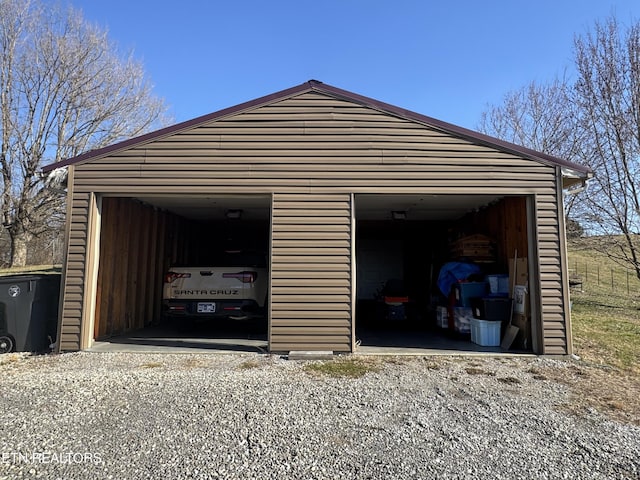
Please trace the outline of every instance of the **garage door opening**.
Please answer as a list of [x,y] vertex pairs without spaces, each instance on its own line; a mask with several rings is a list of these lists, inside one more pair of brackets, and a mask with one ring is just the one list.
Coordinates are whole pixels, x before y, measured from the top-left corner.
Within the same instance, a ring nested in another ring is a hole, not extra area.
[[[357,195],[355,199],[356,225],[356,333],[357,351],[363,353],[407,353],[443,351],[502,352],[496,337],[501,339],[508,326],[512,294],[503,287],[508,284],[509,265],[516,251],[519,257],[527,257],[528,248],[527,207],[528,198],[522,196],[462,195]],[[463,286],[439,285],[439,277],[448,274],[446,270],[458,265],[472,265],[473,270],[463,279]],[[532,351],[531,331],[523,330],[513,346],[521,351]],[[471,341],[471,328],[476,328],[473,338],[477,343]],[[491,319],[491,323],[477,321]]]
[[148,195],[135,198],[103,197],[100,203],[100,262],[97,275],[95,312],[93,322],[94,350],[147,350],[173,348],[196,350],[266,351],[268,322],[268,259],[271,198],[264,196],[174,196]]

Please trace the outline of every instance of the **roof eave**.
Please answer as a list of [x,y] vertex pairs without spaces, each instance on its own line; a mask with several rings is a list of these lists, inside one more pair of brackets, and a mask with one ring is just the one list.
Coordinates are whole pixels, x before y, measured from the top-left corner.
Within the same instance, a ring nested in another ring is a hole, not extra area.
[[304,92],[312,89],[310,81],[290,88],[249,101],[170,126],[98,149],[89,151],[77,156],[66,159],[62,161],[45,165],[41,170],[46,173],[55,169],[105,156],[109,154],[113,153],[146,143],[199,125],[208,122],[216,120],[267,104],[282,100],[292,96],[298,95]]
[[575,190],[576,185],[580,186],[577,188],[581,190],[587,186],[588,181],[592,179],[594,175],[590,169],[586,172],[580,171],[566,167],[561,167],[562,183],[563,189],[568,190],[570,189]]
[[587,167],[550,155],[493,137],[473,130],[462,127],[389,104],[367,97],[352,93],[311,79],[309,83],[313,90],[360,103],[364,106],[374,109],[425,125],[462,138],[477,143],[531,159],[547,164],[557,165],[581,172],[586,176],[592,174],[591,170]]
[[388,114],[425,125],[479,144],[544,163],[565,168],[578,172],[586,178],[593,172],[587,167],[508,142],[468,129],[367,97],[328,85],[316,80],[310,80],[299,85],[209,114],[99,149],[87,152],[78,156],[60,162],[47,165],[43,167],[43,172],[48,172],[57,168],[94,159],[152,141],[204,123],[216,120],[251,109],[278,101],[310,91],[321,93],[358,104]]

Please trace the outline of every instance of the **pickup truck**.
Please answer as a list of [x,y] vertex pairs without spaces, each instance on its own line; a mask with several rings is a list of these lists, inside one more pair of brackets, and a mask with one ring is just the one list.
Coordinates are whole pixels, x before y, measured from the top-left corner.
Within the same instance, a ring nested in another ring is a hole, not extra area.
[[189,321],[198,320],[210,320],[226,318],[236,320],[243,320],[266,317],[268,282],[268,273],[265,267],[246,266],[200,267],[173,267],[165,274],[163,293],[163,317],[168,320],[185,319]]

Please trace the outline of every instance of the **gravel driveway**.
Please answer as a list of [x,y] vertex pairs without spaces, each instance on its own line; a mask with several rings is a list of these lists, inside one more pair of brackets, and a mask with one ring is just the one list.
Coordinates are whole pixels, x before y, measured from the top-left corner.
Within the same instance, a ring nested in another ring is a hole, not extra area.
[[538,373],[545,368],[568,368],[566,362],[537,358],[467,358],[445,357],[380,359],[368,360],[371,371],[359,378],[341,378],[309,370],[309,363],[257,355],[76,353],[53,356],[0,355],[0,478],[123,479],[164,478],[351,479],[414,478],[595,479],[638,478],[640,474],[640,428],[608,420],[593,410],[579,417],[563,408],[570,400],[568,388]]

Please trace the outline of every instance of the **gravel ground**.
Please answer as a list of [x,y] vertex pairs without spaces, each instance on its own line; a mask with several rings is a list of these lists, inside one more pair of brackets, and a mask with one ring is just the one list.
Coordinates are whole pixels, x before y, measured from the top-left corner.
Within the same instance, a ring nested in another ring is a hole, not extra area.
[[287,361],[275,356],[200,354],[196,355],[76,353],[53,356],[0,355],[0,478],[94,479],[199,478],[316,479],[445,478],[538,479],[628,479],[640,477],[640,427],[608,420],[594,410],[578,416],[562,408],[571,401],[569,388],[538,373],[544,368],[567,368],[567,362],[538,358],[465,358],[447,357],[376,359],[367,361],[372,370],[359,378],[343,378],[310,371],[308,362]]

